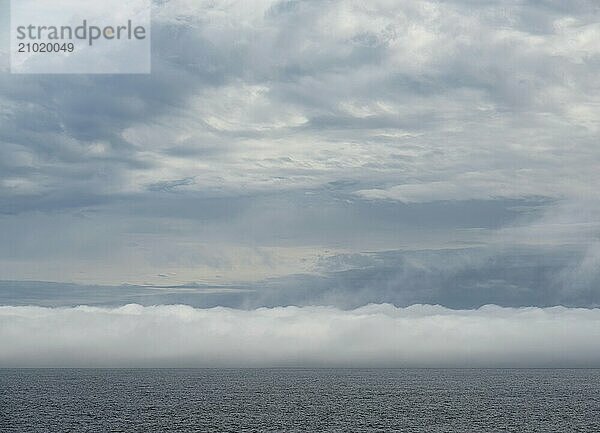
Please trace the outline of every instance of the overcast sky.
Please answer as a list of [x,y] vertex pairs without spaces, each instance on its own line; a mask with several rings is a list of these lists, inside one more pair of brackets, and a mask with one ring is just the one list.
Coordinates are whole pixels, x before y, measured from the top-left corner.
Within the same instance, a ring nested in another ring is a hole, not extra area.
[[[224,305],[249,308],[284,305],[329,305],[351,309],[372,302],[441,304],[453,308],[472,308],[491,303],[506,306],[600,306],[600,201],[597,191],[600,180],[600,5],[594,0],[449,1],[353,0],[285,1],[174,0],[156,2],[152,16],[152,75],[9,75],[6,39],[8,13],[2,13],[2,61],[0,77],[0,281],[0,299],[4,305],[141,304],[182,302],[198,306]],[[2,11],[8,11],[8,0],[0,0]],[[31,280],[60,283],[23,283]]]

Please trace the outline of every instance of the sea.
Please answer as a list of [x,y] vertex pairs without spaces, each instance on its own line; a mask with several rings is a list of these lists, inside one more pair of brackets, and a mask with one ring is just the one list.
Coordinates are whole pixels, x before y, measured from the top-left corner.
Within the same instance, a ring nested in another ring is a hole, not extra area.
[[471,432],[476,433],[495,432],[534,433],[600,432],[600,370],[573,369],[88,369],[0,369],[0,433],[153,432],[314,432]]

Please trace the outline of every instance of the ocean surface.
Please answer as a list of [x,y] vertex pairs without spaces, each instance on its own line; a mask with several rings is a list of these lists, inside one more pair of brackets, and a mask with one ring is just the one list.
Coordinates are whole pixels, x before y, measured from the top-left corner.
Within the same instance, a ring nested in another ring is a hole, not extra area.
[[0,369],[0,433],[153,432],[478,432],[553,432],[600,432],[600,370],[459,369],[455,370],[363,369],[13,369]]

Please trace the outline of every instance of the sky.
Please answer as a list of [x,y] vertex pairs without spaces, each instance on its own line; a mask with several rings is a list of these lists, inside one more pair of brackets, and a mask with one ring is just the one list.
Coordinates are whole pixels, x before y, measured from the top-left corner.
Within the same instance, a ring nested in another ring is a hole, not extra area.
[[[545,315],[550,306],[573,308],[569,320],[579,317],[579,310],[600,307],[600,163],[600,5],[594,0],[426,1],[358,0],[166,0],[153,2],[151,75],[10,75],[7,36],[9,1],[0,2],[0,245],[0,305],[15,307],[32,320],[79,320],[85,304],[95,321],[132,303],[153,318],[165,305],[182,304],[202,315],[212,307],[229,307],[248,320],[262,308],[299,307],[298,320],[307,320],[318,305],[324,321],[331,315],[347,320],[370,303],[398,309],[424,304],[472,314],[496,327],[496,315],[478,310],[492,303],[515,320],[521,307],[535,307]],[[584,353],[579,361],[584,364],[599,354]],[[28,335],[25,326],[9,335]],[[594,311],[584,316],[600,322]]]

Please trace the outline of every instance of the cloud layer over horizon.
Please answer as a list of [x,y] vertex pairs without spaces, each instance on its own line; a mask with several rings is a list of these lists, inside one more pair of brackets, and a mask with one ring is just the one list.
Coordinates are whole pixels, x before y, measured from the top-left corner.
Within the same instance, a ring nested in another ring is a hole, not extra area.
[[486,306],[476,310],[451,310],[438,306],[416,305],[406,308],[375,304],[348,311],[327,307],[307,307],[263,308],[247,311],[224,308],[198,309],[180,305],[146,307],[131,305],[115,308],[76,307],[72,308],[0,307],[0,367],[324,367],[600,367],[600,346],[593,343],[600,338],[600,309],[538,308],[505,308]]

